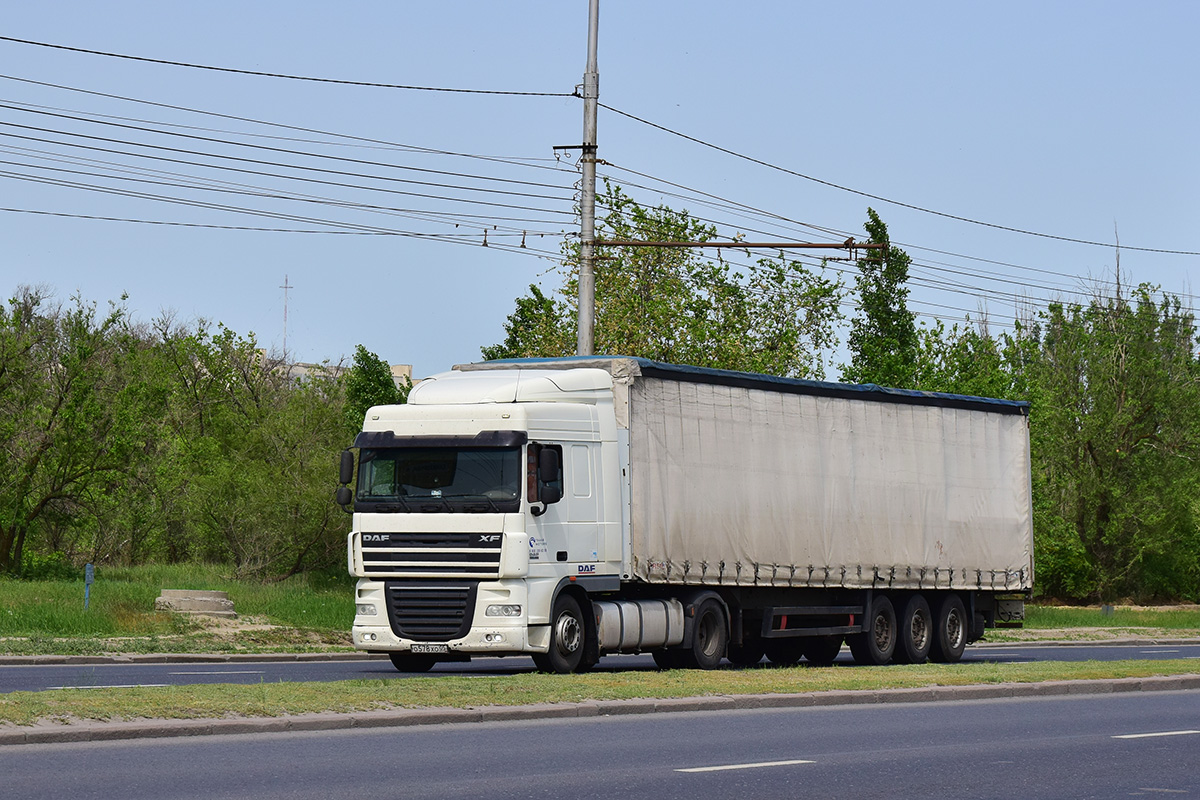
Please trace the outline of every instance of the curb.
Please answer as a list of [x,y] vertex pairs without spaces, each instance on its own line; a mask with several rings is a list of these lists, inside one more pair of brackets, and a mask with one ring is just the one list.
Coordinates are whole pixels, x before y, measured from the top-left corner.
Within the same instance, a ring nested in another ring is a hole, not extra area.
[[361,652],[314,652],[310,653],[234,653],[228,654],[194,653],[129,654],[96,656],[68,655],[0,656],[0,666],[80,665],[99,664],[211,663],[282,662],[387,660],[387,656]]
[[[99,655],[62,655],[0,656],[0,666],[77,665],[98,664],[159,663],[225,663],[386,660],[387,655],[355,651],[351,652],[270,653],[178,653]],[[1051,640],[1020,642],[977,642],[970,645],[970,649],[980,649],[1028,647],[1143,646],[1200,645],[1200,638],[1180,639],[1121,638],[1109,640]]]
[[782,708],[792,708],[1086,695],[1160,691],[1200,690],[1200,674],[1179,676],[1029,683],[986,684],[861,691],[835,691],[788,694],[731,695],[659,699],[644,699],[468,708],[423,708],[367,712],[307,714],[287,717],[183,720],[145,720],[124,722],[40,723],[23,729],[12,725],[0,725],[0,745],[76,743],[133,739],[379,728],[399,728],[426,725],[549,719],[577,719],[608,716]]

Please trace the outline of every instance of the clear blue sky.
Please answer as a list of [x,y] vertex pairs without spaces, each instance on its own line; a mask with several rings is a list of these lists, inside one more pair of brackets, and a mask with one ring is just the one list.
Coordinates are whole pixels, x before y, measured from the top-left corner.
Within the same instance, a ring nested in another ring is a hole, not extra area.
[[[413,363],[418,377],[479,356],[479,347],[501,340],[503,321],[530,282],[559,286],[553,262],[529,255],[530,248],[557,253],[564,232],[578,231],[570,210],[574,165],[554,162],[552,146],[580,142],[583,114],[579,99],[429,92],[293,81],[145,63],[0,40],[0,207],[37,211],[193,224],[322,230],[381,230],[466,237],[458,244],[410,237],[282,233],[152,225],[0,211],[0,290],[44,283],[62,300],[77,292],[102,305],[124,293],[139,320],[171,310],[182,320],[203,317],[258,336],[267,347],[283,347],[284,275],[289,279],[287,346],[297,360],[338,360],[362,343],[390,362]],[[660,3],[602,0],[599,43],[600,101],[688,135],[824,181],[953,215],[1065,237],[1112,243],[1116,225],[1123,246],[1199,251],[1200,169],[1196,153],[1199,6],[1191,2],[1125,3]],[[402,3],[216,2],[198,4],[136,2],[13,4],[0,35],[72,47],[255,71],[420,86],[569,93],[581,81],[586,53],[587,1]],[[606,167],[639,200],[689,209],[751,239],[829,239],[795,222],[858,234],[871,204],[914,258],[912,309],[956,319],[985,307],[994,324],[1011,323],[1018,296],[1035,306],[1113,278],[1114,250],[997,230],[889,204],[749,163],[601,110],[598,155],[611,163],[793,220],[774,223],[662,194],[663,185]],[[1147,281],[1190,298],[1195,257],[1125,250],[1120,257],[1123,281]],[[499,161],[414,152],[51,88],[15,78],[434,150],[500,157]],[[278,219],[47,184],[50,179],[309,218]],[[308,156],[295,151],[463,174],[457,177]],[[210,137],[213,142],[80,121],[80,116],[133,126]],[[322,204],[258,196],[287,192],[323,198]],[[183,188],[199,179],[243,194]],[[418,196],[431,194],[519,206],[515,208]],[[491,246],[517,243],[528,230],[526,253]],[[459,191],[394,178],[467,186]],[[404,210],[345,208],[347,202]],[[139,155],[80,149],[80,143]],[[218,164],[275,176],[213,169]],[[138,144],[70,137],[68,132]]]

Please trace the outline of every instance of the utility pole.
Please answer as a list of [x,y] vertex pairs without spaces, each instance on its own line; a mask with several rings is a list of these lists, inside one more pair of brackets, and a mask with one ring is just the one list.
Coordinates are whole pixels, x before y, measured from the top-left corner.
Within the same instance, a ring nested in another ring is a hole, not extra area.
[[278,287],[284,290],[284,304],[283,327],[283,357],[286,362],[288,358],[287,347],[287,328],[288,306],[288,290],[294,287],[289,284],[288,277],[285,273],[285,282],[282,286]]
[[595,219],[598,97],[599,83],[597,59],[599,0],[589,0],[588,54],[582,89],[584,105],[584,122],[581,155],[582,178],[581,199],[581,254],[579,280],[577,355],[594,355],[595,287]]

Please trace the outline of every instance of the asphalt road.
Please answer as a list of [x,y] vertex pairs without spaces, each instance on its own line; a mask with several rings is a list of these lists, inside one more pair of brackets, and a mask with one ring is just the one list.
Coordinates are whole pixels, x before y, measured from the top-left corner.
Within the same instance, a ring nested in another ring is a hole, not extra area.
[[128,800],[187,798],[477,798],[627,798],[652,794],[656,800],[700,800],[705,798],[827,796],[863,798],[1115,798],[1200,795],[1200,691],[1158,693],[690,713],[315,732],[24,746],[0,749],[5,795],[25,800],[118,797]]
[[[236,683],[243,684],[364,679],[401,679],[413,675],[395,671],[387,659],[359,660],[186,663],[135,663],[39,665],[0,665],[0,693],[16,691],[40,691],[59,688],[89,689],[110,687],[180,685],[204,683]],[[964,661],[1008,663],[1034,661],[1060,661],[1200,658],[1200,645],[1166,644],[1162,645],[1106,645],[971,647],[965,652]],[[534,670],[530,658],[480,658],[467,663],[438,664],[430,674],[509,674]],[[651,670],[657,668],[647,655],[623,656],[604,656],[597,670]],[[837,663],[852,664],[849,654],[844,647]]]

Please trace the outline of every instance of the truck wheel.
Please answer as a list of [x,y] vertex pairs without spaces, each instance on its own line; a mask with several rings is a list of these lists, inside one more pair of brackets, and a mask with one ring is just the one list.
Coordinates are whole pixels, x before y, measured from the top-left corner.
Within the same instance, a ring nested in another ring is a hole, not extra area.
[[930,657],[933,661],[943,663],[954,663],[961,659],[967,641],[967,615],[962,601],[957,594],[950,594],[941,600],[934,618],[934,626],[931,644]]
[[709,670],[717,668],[725,655],[728,639],[728,630],[724,610],[716,600],[709,598],[700,603],[695,612],[692,643],[690,648],[684,650],[686,657],[686,666],[690,668]]
[[772,664],[784,666],[796,665],[804,655],[803,648],[803,642],[798,638],[792,637],[790,638],[772,639],[765,641],[765,652]]
[[921,594],[914,594],[908,598],[900,615],[898,629],[899,637],[893,659],[898,663],[923,664],[930,655],[934,627],[929,605]]
[[577,671],[581,664],[584,651],[585,625],[579,603],[568,594],[561,594],[555,601],[551,618],[550,648],[546,654],[538,653],[533,654],[534,662],[541,671],[565,674]]
[[764,655],[763,643],[759,640],[745,641],[740,645],[729,644],[727,658],[734,666],[745,667],[757,665],[762,659]]
[[810,637],[802,640],[802,648],[805,659],[814,666],[829,666],[833,664],[840,651],[843,641],[842,635],[829,635]]
[[682,669],[686,667],[686,658],[688,654],[686,650],[678,649],[657,649],[652,651],[652,656],[656,665],[660,669],[665,670]]
[[415,654],[408,652],[390,652],[389,657],[393,666],[400,672],[428,672],[437,661],[436,657],[424,654]]
[[874,596],[867,618],[867,631],[846,637],[856,663],[872,665],[885,665],[891,660],[897,643],[897,627],[895,610],[889,598],[885,595],[880,594]]

